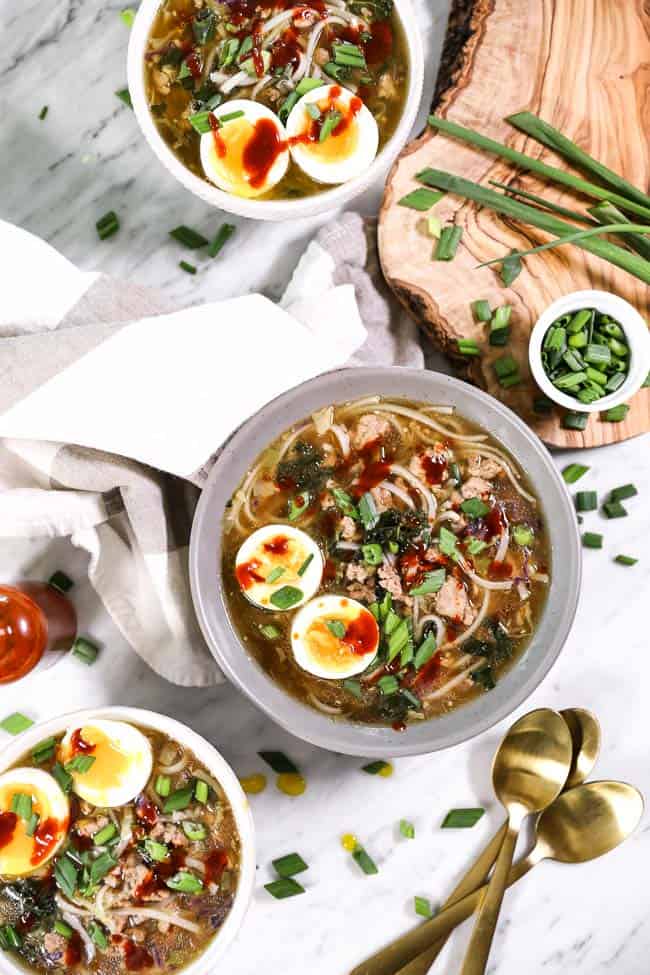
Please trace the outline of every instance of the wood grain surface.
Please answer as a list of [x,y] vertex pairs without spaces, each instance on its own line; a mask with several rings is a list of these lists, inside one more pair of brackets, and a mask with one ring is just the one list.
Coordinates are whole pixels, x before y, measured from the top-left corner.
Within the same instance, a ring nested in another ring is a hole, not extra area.
[[[539,394],[527,366],[527,345],[531,328],[543,310],[559,296],[588,287],[611,291],[630,301],[650,321],[650,290],[634,277],[571,245],[525,258],[523,271],[507,289],[496,270],[475,265],[515,250],[529,248],[550,239],[543,232],[517,224],[455,196],[447,195],[434,208],[444,223],[455,222],[463,227],[463,240],[453,262],[432,261],[433,241],[425,234],[423,214],[398,205],[399,199],[419,185],[414,175],[426,166],[444,170],[487,185],[489,180],[512,183],[570,208],[583,208],[586,200],[543,184],[532,175],[519,173],[513,165],[430,129],[404,149],[389,175],[380,216],[379,248],[383,271],[391,288],[438,345],[465,371],[464,375],[518,412],[550,446],[567,447],[595,446],[620,441],[650,430],[650,388],[635,394],[625,422],[607,423],[594,413],[584,433],[562,429],[562,409],[545,418],[532,412],[532,399]],[[542,117],[600,160],[646,191],[650,184],[650,2],[640,0],[457,0],[451,17],[433,109],[439,114],[554,165],[565,166],[559,157],[504,122],[507,115],[526,109]],[[470,302],[486,298],[493,308],[506,302],[513,306],[511,340],[506,349],[488,346],[485,326],[474,324]],[[505,391],[499,386],[491,362],[508,351],[519,361],[522,384]],[[460,359],[456,352],[459,337],[476,338],[484,351],[480,359]]]

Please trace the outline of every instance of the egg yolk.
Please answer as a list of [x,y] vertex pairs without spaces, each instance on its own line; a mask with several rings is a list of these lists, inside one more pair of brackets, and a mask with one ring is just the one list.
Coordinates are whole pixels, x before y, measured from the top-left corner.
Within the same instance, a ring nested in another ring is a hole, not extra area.
[[[290,140],[291,144],[299,144],[303,150],[324,163],[334,163],[352,157],[356,152],[359,141],[359,128],[355,118],[362,106],[361,99],[352,98],[348,105],[336,100],[335,96],[316,103],[321,115],[319,119],[313,121],[305,109],[306,126],[299,134]],[[341,117],[337,125],[321,139],[328,112],[337,111]]]
[[83,778],[83,782],[92,790],[98,792],[111,789],[120,784],[127,776],[133,761],[133,756],[124,751],[101,730],[92,726],[85,726],[74,731],[67,746],[65,760],[68,761],[76,755],[89,755],[95,760],[86,772],[77,771],[72,774]]
[[267,178],[270,171],[279,155],[288,149],[272,119],[260,118],[254,124],[245,118],[237,118],[213,130],[212,165],[225,181],[229,182],[231,192],[242,197],[256,197],[268,189]]
[[[379,641],[379,629],[376,621],[370,612],[365,610],[353,618],[342,613],[337,616],[330,615],[326,618],[318,618],[313,621],[302,636],[302,640],[314,662],[331,671],[347,668],[352,656],[375,654]],[[346,629],[344,635],[338,636],[335,631],[337,622]]]
[[[67,821],[59,821],[50,816],[51,808],[47,798],[31,785],[16,782],[3,786],[0,791],[0,870],[11,875],[21,874],[37,867],[48,855],[67,827]],[[28,835],[29,822],[11,810],[13,797],[17,795],[25,795],[31,798],[31,813],[38,817],[32,836]]]

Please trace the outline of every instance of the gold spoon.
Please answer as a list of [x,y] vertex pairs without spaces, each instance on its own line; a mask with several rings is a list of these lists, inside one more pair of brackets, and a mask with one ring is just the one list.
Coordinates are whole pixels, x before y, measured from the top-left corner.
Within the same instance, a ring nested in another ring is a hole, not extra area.
[[[541,814],[535,827],[536,841],[530,853],[515,864],[509,873],[507,885],[511,886],[544,859],[571,864],[585,862],[601,856],[617,847],[636,829],[643,813],[643,799],[638,790],[627,784],[614,781],[598,781],[575,787],[564,793]],[[471,893],[418,928],[428,927],[428,941],[438,939],[473,914],[486,887]],[[394,975],[409,975],[426,972],[431,962],[419,964],[428,952],[424,951],[411,962],[398,970]]]
[[[599,724],[595,716],[585,708],[564,709],[560,712],[569,728],[573,746],[571,767],[563,791],[582,784],[593,770],[600,749],[601,733]],[[453,891],[442,907],[441,912],[483,885],[496,858],[507,829],[507,822],[495,835]],[[425,975],[446,943],[451,932],[416,956],[410,943],[413,932],[409,932],[384,950],[398,948],[401,961],[392,955],[388,972],[395,972],[395,965],[404,965],[395,975]],[[409,964],[404,964],[412,958]]]
[[[435,934],[429,933],[432,921],[427,921],[391,943],[353,969],[350,975],[390,975],[421,952],[431,947],[433,941],[452,930],[456,923]],[[500,747],[497,758],[506,741],[520,728],[525,737],[526,730],[531,731],[535,740],[545,737],[534,732],[539,715],[550,716],[553,729],[559,735],[563,745],[561,749],[564,760],[560,774],[561,781],[546,804],[550,803],[560,790],[570,772],[571,756],[571,738],[566,724],[557,712],[545,710],[531,712],[512,727]],[[454,900],[468,893],[484,881],[501,848],[508,831],[507,821],[483,852],[474,866],[452,894],[448,901]],[[517,740],[522,742],[525,738],[517,736]]]
[[560,714],[550,709],[539,709],[526,715],[514,724],[503,740],[494,758],[492,776],[495,794],[506,810],[508,818],[507,831],[486,890],[480,901],[474,926],[461,971],[461,975],[484,975],[521,825],[527,815],[540,812],[550,805],[559,795],[571,769],[572,757],[572,741],[568,726]]

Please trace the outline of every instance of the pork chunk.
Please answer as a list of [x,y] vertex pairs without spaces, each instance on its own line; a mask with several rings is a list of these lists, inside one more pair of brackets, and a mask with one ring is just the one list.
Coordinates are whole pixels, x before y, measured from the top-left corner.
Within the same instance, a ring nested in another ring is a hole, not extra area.
[[469,597],[462,583],[453,576],[448,576],[443,585],[436,595],[435,606],[438,613],[450,619],[459,621],[466,625],[470,625],[475,617],[475,612],[469,601]]
[[361,563],[355,562],[351,562],[347,564],[345,572],[346,580],[363,584],[367,582],[371,574],[370,568]]
[[470,476],[475,476],[484,478],[490,480],[494,478],[502,471],[502,467],[500,463],[492,458],[476,454],[468,456],[467,467],[467,471]]
[[489,481],[477,476],[471,476],[467,481],[462,484],[461,490],[462,498],[467,499],[474,497],[481,497],[488,494],[492,491],[492,485]]
[[358,528],[357,524],[352,517],[346,515],[342,517],[340,524],[340,529],[342,540],[351,541],[357,539],[358,535]]
[[357,450],[362,450],[375,442],[384,440],[391,430],[391,425],[389,421],[379,415],[373,414],[364,414],[359,419],[352,433],[352,445]]

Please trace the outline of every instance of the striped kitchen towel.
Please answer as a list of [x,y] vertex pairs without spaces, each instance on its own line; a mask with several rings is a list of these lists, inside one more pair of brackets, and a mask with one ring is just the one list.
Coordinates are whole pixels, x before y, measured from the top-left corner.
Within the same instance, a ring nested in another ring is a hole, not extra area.
[[[378,270],[372,228],[354,214],[346,214],[323,230],[306,250],[279,305],[255,294],[176,311],[160,293],[96,273],[81,272],[44,242],[11,225],[0,222],[0,251],[4,254],[3,289],[0,298],[0,537],[70,536],[73,544],[90,553],[89,579],[123,635],[138,654],[160,675],[179,685],[206,686],[222,679],[199,631],[191,605],[187,559],[192,513],[212,456],[232,430],[274,396],[315,375],[346,363],[423,365],[414,325],[390,303]],[[290,362],[278,350],[293,348]]]

